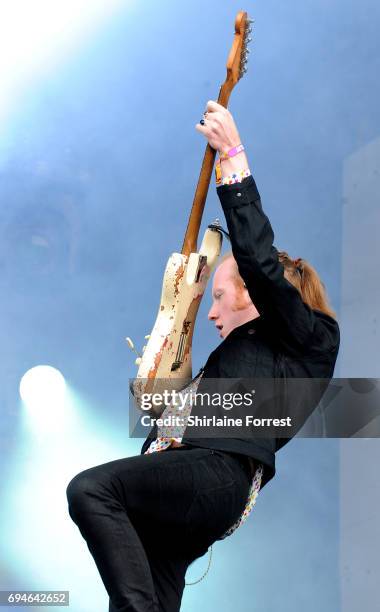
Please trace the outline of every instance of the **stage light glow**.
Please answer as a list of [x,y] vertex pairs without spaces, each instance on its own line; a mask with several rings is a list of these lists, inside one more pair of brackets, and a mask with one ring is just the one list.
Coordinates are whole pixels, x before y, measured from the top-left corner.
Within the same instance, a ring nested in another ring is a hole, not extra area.
[[[69,482],[77,473],[90,467],[111,461],[117,458],[139,454],[142,440],[128,440],[128,414],[115,424],[108,411],[94,405],[94,399],[88,404],[88,398],[73,388],[70,380],[66,380],[66,393],[60,425],[56,426],[56,417],[47,427],[46,416],[39,418],[38,413],[23,406],[19,425],[15,431],[14,451],[2,485],[2,502],[0,506],[0,523],[4,537],[0,539],[0,559],[7,559],[7,568],[17,576],[21,573],[27,575],[29,583],[37,589],[41,583],[47,584],[51,579],[53,566],[55,575],[66,577],[70,586],[70,597],[75,598],[75,612],[97,611],[108,607],[108,597],[101,582],[97,580],[95,570],[68,514],[66,488]],[[83,594],[83,583],[92,585],[87,594]],[[44,411],[44,415],[56,415],[52,405],[49,411]],[[59,555],[55,555],[52,563],[52,550],[59,550]],[[76,561],[75,568],[80,567],[80,573],[73,567],[73,557]]]
[[29,3],[24,0],[14,0],[2,6],[0,25],[0,71],[2,80],[0,98],[0,112],[10,107],[13,95],[17,95],[19,86],[27,81],[37,72],[52,66],[62,54],[67,54],[74,44],[80,41],[109,15],[118,6],[122,5],[121,0],[66,0],[62,2],[55,0],[35,0]]
[[40,365],[32,368],[25,373],[20,382],[19,390],[21,398],[26,406],[34,411],[43,412],[50,411],[54,411],[61,407],[66,394],[66,382],[61,372],[52,366],[44,365]]

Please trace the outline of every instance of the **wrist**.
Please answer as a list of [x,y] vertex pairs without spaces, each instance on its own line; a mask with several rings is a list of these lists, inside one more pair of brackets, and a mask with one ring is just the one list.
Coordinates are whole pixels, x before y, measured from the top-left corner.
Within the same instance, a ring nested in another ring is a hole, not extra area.
[[221,171],[222,177],[230,175],[238,171],[243,168],[248,168],[249,166],[247,157],[244,151],[241,152],[230,158],[225,160],[221,160]]

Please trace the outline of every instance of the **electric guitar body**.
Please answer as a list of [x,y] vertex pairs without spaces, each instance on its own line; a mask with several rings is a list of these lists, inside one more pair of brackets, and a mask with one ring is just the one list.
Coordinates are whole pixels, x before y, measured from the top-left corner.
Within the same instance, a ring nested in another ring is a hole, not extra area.
[[192,378],[191,348],[194,329],[198,309],[211,273],[219,256],[222,243],[222,234],[216,229],[207,229],[199,251],[188,256],[181,253],[173,253],[167,263],[164,275],[161,298],[156,320],[143,355],[134,384],[135,396],[144,393],[161,393],[160,389],[178,390],[184,387]]

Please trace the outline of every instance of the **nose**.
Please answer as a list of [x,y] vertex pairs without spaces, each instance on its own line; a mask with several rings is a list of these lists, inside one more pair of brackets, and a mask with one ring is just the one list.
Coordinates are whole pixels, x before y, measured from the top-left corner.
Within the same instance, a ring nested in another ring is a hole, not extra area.
[[213,304],[209,311],[208,316],[208,320],[210,320],[211,321],[216,319],[217,317],[216,313],[215,304]]

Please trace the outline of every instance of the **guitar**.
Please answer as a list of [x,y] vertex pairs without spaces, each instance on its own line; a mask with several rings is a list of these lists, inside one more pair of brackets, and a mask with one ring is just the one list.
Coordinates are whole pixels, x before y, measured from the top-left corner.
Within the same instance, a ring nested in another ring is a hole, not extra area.
[[[155,323],[142,354],[136,361],[138,368],[137,375],[130,387],[139,408],[142,394],[163,393],[164,389],[178,391],[188,384],[192,377],[191,350],[196,317],[207,283],[221,251],[222,233],[218,228],[218,221],[207,228],[198,251],[197,240],[215,159],[216,151],[207,144],[189,218],[181,252],[172,254],[167,263],[164,275],[160,303]],[[246,12],[240,11],[235,18],[235,32],[233,42],[226,65],[227,73],[226,78],[220,89],[218,103],[227,108],[230,95],[234,87],[246,71],[249,38],[252,20],[248,19]],[[127,338],[130,347],[134,350],[133,342]],[[158,413],[163,410],[155,408],[151,410]]]

